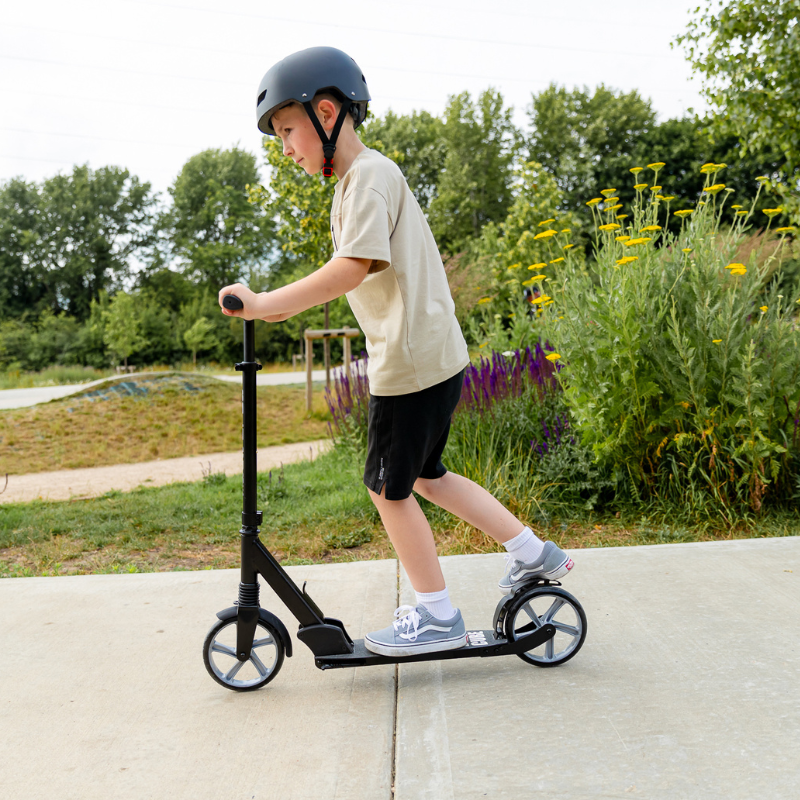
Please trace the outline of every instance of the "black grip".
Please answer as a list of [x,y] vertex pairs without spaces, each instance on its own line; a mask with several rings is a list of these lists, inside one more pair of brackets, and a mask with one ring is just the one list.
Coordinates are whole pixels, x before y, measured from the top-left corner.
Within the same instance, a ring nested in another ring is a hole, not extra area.
[[243,302],[236,296],[231,294],[223,296],[222,304],[224,308],[231,310],[238,310],[243,308]]

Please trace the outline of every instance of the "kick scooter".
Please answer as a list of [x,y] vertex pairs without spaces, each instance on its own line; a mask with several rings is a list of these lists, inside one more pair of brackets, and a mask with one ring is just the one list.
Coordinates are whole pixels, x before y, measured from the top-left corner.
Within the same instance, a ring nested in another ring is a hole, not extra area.
[[[254,356],[254,321],[244,321],[244,359],[235,366],[242,374],[243,503],[241,536],[241,576],[236,604],[217,613],[218,620],[209,631],[203,646],[204,663],[211,677],[227,689],[247,692],[264,686],[277,676],[285,656],[292,657],[292,640],[283,622],[273,613],[260,607],[258,576],[262,577],[301,624],[296,637],[312,651],[316,665],[320,670],[422,661],[514,655],[535,666],[550,667],[565,663],[579,651],[586,637],[587,623],[582,605],[556,581],[535,580],[522,584],[497,603],[491,629],[467,631],[467,644],[458,649],[394,657],[375,654],[366,649],[363,640],[352,640],[341,621],[325,616],[303,587],[298,587],[258,537],[263,514],[257,508],[256,373],[261,368]],[[235,295],[223,297],[224,307],[239,310],[244,306]]]

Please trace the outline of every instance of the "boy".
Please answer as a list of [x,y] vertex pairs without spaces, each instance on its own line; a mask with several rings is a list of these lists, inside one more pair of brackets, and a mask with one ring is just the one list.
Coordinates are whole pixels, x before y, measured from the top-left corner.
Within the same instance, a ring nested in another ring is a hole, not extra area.
[[390,160],[363,145],[355,130],[365,118],[369,94],[362,72],[351,58],[335,48],[315,47],[291,55],[271,68],[260,84],[257,108],[258,128],[264,133],[280,137],[284,152],[310,175],[335,173],[338,179],[331,212],[334,258],[313,274],[274,291],[256,294],[240,284],[224,287],[218,295],[237,294],[245,307],[225,314],[276,322],[345,294],[367,341],[370,394],[367,457],[363,480],[416,593],[416,607],[404,606],[395,611],[395,621],[385,629],[365,635],[365,646],[375,653],[394,656],[457,648],[466,644],[466,629],[459,610],[452,606],[438,560],[432,531],[411,490],[500,541],[507,548],[507,569],[498,586],[507,594],[521,581],[534,577],[557,579],[573,568],[572,560],[552,542],[544,543],[486,490],[466,478],[447,471],[440,460],[469,359],[437,247],[427,223],[399,168]]

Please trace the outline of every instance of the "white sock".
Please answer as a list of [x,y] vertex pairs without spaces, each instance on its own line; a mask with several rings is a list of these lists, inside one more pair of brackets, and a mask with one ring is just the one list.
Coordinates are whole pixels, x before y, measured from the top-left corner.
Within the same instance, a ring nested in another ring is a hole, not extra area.
[[512,539],[503,543],[507,551],[511,554],[513,558],[523,563],[530,563],[538,559],[544,548],[544,542],[533,533],[530,528],[526,527],[521,533]]
[[451,603],[447,588],[438,592],[426,593],[416,592],[416,596],[417,604],[423,606],[436,618],[442,620],[450,620],[455,616],[456,612]]

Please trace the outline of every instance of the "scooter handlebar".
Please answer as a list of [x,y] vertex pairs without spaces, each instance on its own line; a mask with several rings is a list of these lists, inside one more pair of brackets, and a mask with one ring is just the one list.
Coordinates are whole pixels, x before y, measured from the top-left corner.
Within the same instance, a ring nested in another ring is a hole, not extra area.
[[230,294],[224,296],[222,300],[223,307],[230,310],[239,310],[243,308],[243,303],[236,295]]

